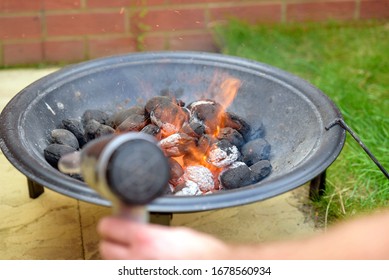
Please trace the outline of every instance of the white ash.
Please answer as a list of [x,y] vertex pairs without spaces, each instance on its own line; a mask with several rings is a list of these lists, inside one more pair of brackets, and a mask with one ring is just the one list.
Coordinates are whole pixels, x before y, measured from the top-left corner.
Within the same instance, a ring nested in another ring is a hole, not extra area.
[[207,168],[203,166],[199,165],[194,165],[196,166],[190,166],[185,169],[185,172],[181,178],[181,180],[185,182],[186,185],[191,184],[193,183],[197,185],[199,189],[203,192],[207,192],[212,190],[215,188],[214,184],[214,180],[212,172]]
[[199,187],[199,185],[195,182],[189,180],[185,182],[185,187],[183,188],[179,191],[175,193],[175,195],[180,196],[190,196],[201,195],[202,193],[202,192]]
[[196,101],[190,104],[188,107],[190,107],[191,110],[195,108],[196,106],[208,104],[206,105],[214,105],[215,103],[214,101],[208,100],[198,100],[200,101]]
[[226,168],[235,168],[242,165],[246,165],[244,162],[240,161],[236,161],[229,166]]
[[159,142],[161,149],[165,152],[166,156],[171,157],[178,157],[184,155],[191,146],[195,144],[194,139],[184,133],[176,133],[160,140]]
[[207,157],[207,162],[215,166],[216,167],[220,168],[228,166],[235,162],[239,158],[240,154],[239,150],[236,146],[232,145],[229,147],[222,148],[216,145],[213,145],[213,146],[210,150]]
[[180,141],[181,137],[180,135],[176,133],[169,136],[160,140],[159,143],[160,146],[167,156],[174,156],[172,157],[180,156],[180,151],[178,147],[179,139]]

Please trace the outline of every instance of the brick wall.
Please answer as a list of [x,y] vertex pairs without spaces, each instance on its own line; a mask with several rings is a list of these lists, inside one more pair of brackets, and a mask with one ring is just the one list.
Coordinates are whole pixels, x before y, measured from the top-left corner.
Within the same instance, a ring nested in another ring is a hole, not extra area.
[[389,18],[389,0],[229,0],[61,0],[0,0],[0,66],[42,63],[68,63],[121,53],[140,51],[165,50],[182,50],[217,51],[210,33],[210,27],[231,17],[236,17],[254,23],[321,21],[329,19],[344,20],[355,20],[377,18],[381,19]]

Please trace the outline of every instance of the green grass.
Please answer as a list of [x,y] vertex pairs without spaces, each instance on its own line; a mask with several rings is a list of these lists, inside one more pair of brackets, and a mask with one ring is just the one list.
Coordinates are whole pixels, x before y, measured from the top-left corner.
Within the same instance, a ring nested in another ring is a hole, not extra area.
[[[278,67],[301,77],[318,87],[332,99],[341,111],[347,124],[352,128],[388,171],[389,164],[389,22],[323,23],[268,25],[253,26],[232,19],[227,25],[216,27],[215,33],[224,53],[260,61]],[[388,206],[389,192],[389,181],[348,134],[346,144],[340,155],[327,171],[327,180],[326,193],[319,202],[314,203],[321,219],[330,222],[338,219]]]

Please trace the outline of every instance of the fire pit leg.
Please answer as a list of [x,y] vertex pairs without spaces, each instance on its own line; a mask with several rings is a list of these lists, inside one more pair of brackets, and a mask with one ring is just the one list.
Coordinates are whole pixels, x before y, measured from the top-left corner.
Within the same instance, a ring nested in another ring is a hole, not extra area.
[[44,187],[41,185],[33,181],[28,178],[27,177],[28,189],[29,193],[29,197],[34,199],[40,196],[44,191]]
[[172,213],[157,213],[153,212],[151,213],[150,214],[150,223],[162,225],[170,226],[170,225],[172,218]]
[[323,171],[323,172],[311,180],[310,185],[310,189],[309,196],[311,200],[319,200],[322,195],[324,194],[325,188],[326,174],[326,170]]

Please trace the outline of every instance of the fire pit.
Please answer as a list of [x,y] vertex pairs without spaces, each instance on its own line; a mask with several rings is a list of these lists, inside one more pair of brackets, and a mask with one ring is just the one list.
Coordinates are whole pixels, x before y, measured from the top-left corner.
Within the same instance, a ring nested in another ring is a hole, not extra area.
[[255,126],[263,125],[265,129],[264,139],[271,144],[270,160],[272,167],[272,173],[260,182],[235,189],[199,196],[180,196],[166,195],[157,199],[148,206],[149,211],[160,213],[193,212],[241,205],[270,198],[298,187],[319,175],[336,159],[344,144],[345,132],[341,127],[336,126],[326,131],[325,127],[341,116],[339,110],[324,94],[304,80],[271,66],[239,58],[216,54],[185,52],[159,52],[134,54],[104,58],[66,67],[33,83],[13,98],[3,111],[0,118],[0,145],[5,155],[16,168],[26,175],[30,184],[46,187],[62,194],[96,204],[109,206],[110,202],[102,198],[84,183],[60,172],[49,164],[44,157],[44,150],[49,144],[50,132],[59,127],[64,119],[81,117],[87,109],[97,109],[112,112],[125,109],[145,102],[155,96],[168,94],[189,103],[201,99],[223,101],[227,97],[220,95],[220,90],[227,79],[239,81],[240,85],[235,97],[231,102],[229,110],[243,117]]

